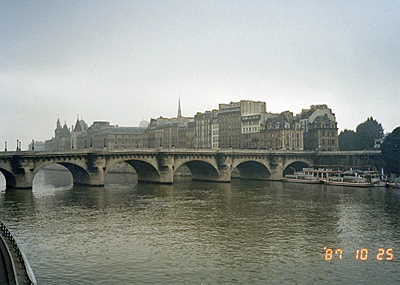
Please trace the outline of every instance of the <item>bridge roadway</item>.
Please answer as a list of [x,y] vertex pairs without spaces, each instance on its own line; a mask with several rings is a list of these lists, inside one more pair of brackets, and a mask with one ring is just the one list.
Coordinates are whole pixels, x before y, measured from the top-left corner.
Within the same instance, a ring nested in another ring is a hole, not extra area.
[[0,169],[6,180],[6,186],[10,188],[32,188],[33,179],[37,172],[48,165],[55,164],[63,165],[71,172],[74,183],[95,186],[104,186],[104,178],[114,165],[125,162],[131,165],[137,173],[139,182],[158,183],[173,183],[174,174],[180,166],[185,165],[191,170],[193,180],[198,180],[220,182],[230,182],[233,170],[238,169],[241,179],[274,180],[280,180],[283,175],[312,165],[318,165],[326,167],[333,167],[340,166],[355,167],[368,166],[380,169],[383,165],[380,150],[343,152],[339,151],[290,151],[218,149],[214,150],[206,149],[160,149],[133,149],[120,151],[101,149],[94,149],[59,151],[14,151],[0,152]]

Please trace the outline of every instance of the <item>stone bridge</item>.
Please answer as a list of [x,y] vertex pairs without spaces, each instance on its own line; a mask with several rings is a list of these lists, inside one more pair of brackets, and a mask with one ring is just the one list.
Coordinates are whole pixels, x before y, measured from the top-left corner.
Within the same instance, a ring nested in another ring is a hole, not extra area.
[[36,174],[43,168],[52,164],[59,164],[65,167],[71,172],[74,183],[95,186],[103,186],[105,177],[112,167],[123,162],[130,164],[136,171],[139,182],[158,183],[166,183],[170,184],[174,182],[174,174],[182,165],[186,165],[191,171],[193,180],[198,180],[220,182],[230,182],[232,178],[232,173],[237,169],[241,179],[268,180],[280,180],[284,174],[313,165],[319,165],[324,167],[335,166],[346,166],[351,167],[366,166],[381,168],[382,162],[380,150],[347,152],[288,151],[252,150],[231,150],[163,149],[159,149],[138,149],[119,151],[97,150],[78,150],[49,152],[43,151],[24,151],[0,152],[0,170],[4,176],[7,188],[31,188]]

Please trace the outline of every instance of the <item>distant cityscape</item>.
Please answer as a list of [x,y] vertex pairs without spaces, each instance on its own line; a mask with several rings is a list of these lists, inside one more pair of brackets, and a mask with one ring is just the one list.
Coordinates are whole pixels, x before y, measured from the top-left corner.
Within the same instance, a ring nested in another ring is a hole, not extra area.
[[95,121],[90,127],[83,119],[78,117],[75,125],[68,127],[66,123],[62,126],[58,118],[57,122],[54,137],[44,142],[32,142],[28,149],[45,150],[98,149],[119,150],[141,148],[166,148],[225,149],[257,149],[280,150],[339,150],[338,143],[338,129],[335,115],[326,104],[312,105],[308,108],[295,115],[291,112],[273,113],[266,111],[266,103],[259,101],[242,100],[238,102],[232,102],[228,104],[220,103],[218,109],[198,113],[191,117],[182,116],[181,105],[179,100],[177,116],[170,118],[158,118],[140,122],[139,127],[121,127],[117,125],[112,125],[106,121]]

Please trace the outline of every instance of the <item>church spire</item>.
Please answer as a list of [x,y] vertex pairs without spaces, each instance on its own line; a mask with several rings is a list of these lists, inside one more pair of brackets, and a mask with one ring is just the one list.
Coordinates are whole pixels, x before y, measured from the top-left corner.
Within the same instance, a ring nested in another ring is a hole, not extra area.
[[181,110],[180,97],[179,97],[178,112],[178,113],[177,117],[180,118],[181,118],[182,114],[181,116]]

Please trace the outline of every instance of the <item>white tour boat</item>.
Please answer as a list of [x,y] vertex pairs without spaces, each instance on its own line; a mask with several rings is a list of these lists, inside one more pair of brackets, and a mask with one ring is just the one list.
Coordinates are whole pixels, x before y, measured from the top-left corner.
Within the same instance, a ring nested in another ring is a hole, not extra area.
[[323,180],[323,183],[329,185],[345,186],[360,187],[369,187],[376,186],[377,181],[373,181],[369,175],[365,174],[365,172],[360,170],[350,170],[345,172],[337,173],[336,175],[328,177],[327,179]]
[[322,183],[322,180],[327,178],[332,173],[332,169],[328,169],[320,168],[317,169],[313,168],[303,168],[303,170],[301,171],[297,171],[292,174],[286,174],[282,179],[283,181],[288,182],[296,183],[317,184]]

